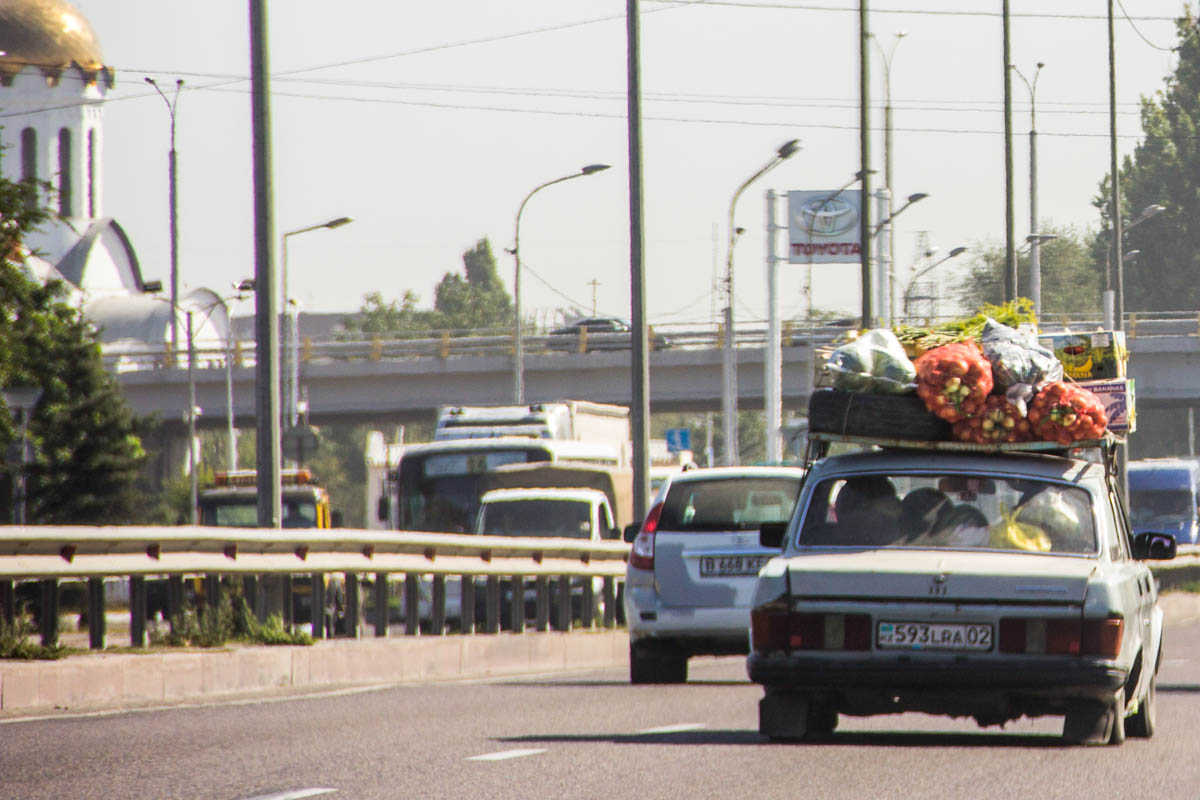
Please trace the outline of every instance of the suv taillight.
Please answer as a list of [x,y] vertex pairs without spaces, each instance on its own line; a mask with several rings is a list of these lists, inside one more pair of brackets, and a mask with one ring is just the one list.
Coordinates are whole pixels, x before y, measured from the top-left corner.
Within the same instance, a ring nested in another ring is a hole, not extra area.
[[1031,619],[1005,618],[1000,621],[998,646],[1001,653],[1099,656],[1107,658],[1116,658],[1120,652],[1123,635],[1123,618],[1091,619]]
[[632,567],[644,570],[654,570],[655,535],[662,510],[662,502],[652,507],[648,513],[641,529],[632,544],[629,562]]

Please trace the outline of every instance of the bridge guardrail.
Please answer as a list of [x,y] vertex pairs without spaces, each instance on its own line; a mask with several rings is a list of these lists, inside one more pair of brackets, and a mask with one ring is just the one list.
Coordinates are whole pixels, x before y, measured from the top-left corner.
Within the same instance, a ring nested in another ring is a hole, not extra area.
[[[430,331],[419,336],[340,334],[321,339],[305,338],[300,348],[300,360],[305,363],[328,361],[369,360],[373,361],[476,356],[510,355],[515,347],[511,332],[490,330]],[[522,342],[527,354],[627,351],[631,345],[629,333],[594,333],[583,336],[559,334],[528,334]],[[187,351],[183,348],[175,352],[161,345],[123,342],[106,345],[103,356],[106,367],[116,371],[157,369],[187,365]],[[1127,314],[1125,329],[1127,337],[1200,336],[1200,314],[1189,312],[1144,312]],[[653,326],[651,339],[659,350],[709,350],[723,346],[722,326],[665,326]],[[811,327],[787,320],[782,324],[781,337],[785,346],[828,345],[857,326],[848,322]],[[228,357],[234,364],[254,364],[254,340],[237,340],[229,346],[203,343],[194,348],[200,366],[223,367]],[[1045,314],[1040,324],[1046,333],[1064,330],[1088,331],[1103,329],[1103,321],[1099,316]],[[764,347],[767,333],[765,326],[755,323],[735,329],[736,348]],[[940,320],[911,320],[917,324],[935,324]]]
[[[60,580],[86,580],[90,646],[103,649],[105,637],[105,578],[130,579],[130,644],[144,647],[147,600],[146,577],[166,576],[169,611],[182,608],[184,577],[203,577],[205,598],[215,605],[223,576],[248,578],[246,596],[254,600],[256,614],[266,616],[266,600],[260,586],[265,576],[281,577],[279,605],[290,623],[293,577],[302,576],[309,581],[315,618],[325,606],[325,575],[344,576],[346,635],[358,637],[362,607],[359,589],[361,576],[373,576],[375,636],[387,635],[390,583],[397,575],[404,575],[405,632],[413,636],[419,631],[419,580],[431,575],[433,601],[429,631],[438,635],[446,631],[445,581],[448,576],[462,576],[462,630],[475,632],[474,577],[487,578],[484,634],[499,631],[502,577],[522,586],[526,577],[537,582],[537,630],[548,629],[552,580],[560,613],[553,623],[555,630],[570,630],[572,583],[581,588],[582,619],[591,626],[595,610],[593,579],[603,579],[604,626],[616,626],[617,583],[623,579],[630,545],[623,542],[406,532],[383,532],[342,529],[326,530],[236,529],[193,526],[155,527],[26,526],[0,528],[0,612],[11,625],[16,613],[15,582],[40,581],[40,632],[45,645],[56,641]],[[525,629],[525,593],[511,592],[508,621],[514,633]],[[314,637],[324,636],[324,626],[313,622]]]

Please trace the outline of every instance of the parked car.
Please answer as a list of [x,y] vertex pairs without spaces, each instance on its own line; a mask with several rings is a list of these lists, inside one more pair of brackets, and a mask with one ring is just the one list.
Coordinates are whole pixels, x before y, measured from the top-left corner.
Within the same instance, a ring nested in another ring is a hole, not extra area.
[[799,492],[803,471],[793,467],[721,467],[690,470],[668,478],[642,524],[627,527],[624,538],[632,544],[625,585],[626,618],[630,636],[630,677],[632,684],[686,682],[688,658],[696,655],[747,654],[749,614],[757,572],[778,551],[761,547],[757,537],[761,523],[788,520]]
[[765,688],[759,707],[759,732],[772,739],[796,739],[833,732],[840,714],[863,716],[914,711],[975,719],[980,726],[1001,725],[1024,716],[1063,715],[1063,738],[1074,743],[1120,743],[1127,734],[1149,738],[1155,729],[1156,679],[1162,656],[1163,618],[1147,559],[1172,559],[1177,545],[1172,537],[1154,531],[1133,536],[1107,463],[1068,456],[1065,450],[1039,454],[889,448],[874,452],[835,455],[813,462],[791,523],[762,528],[760,543],[783,549],[761,572],[754,595],[749,676]]
[[[632,338],[632,330],[629,324],[619,318],[611,317],[585,317],[551,331],[548,347],[552,349],[579,352],[584,345],[580,340],[581,331],[587,331],[586,351],[607,350],[627,350],[631,348]],[[669,338],[651,331],[650,336],[650,347],[654,350],[667,349],[670,345]]]

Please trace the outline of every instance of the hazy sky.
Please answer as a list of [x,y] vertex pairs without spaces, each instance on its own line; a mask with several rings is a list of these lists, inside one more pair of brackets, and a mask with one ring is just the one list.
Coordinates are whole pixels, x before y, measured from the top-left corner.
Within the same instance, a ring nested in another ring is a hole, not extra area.
[[[306,310],[353,311],[369,291],[397,300],[409,288],[431,305],[434,285],[480,237],[490,238],[505,282],[512,288],[514,222],[520,202],[535,186],[593,163],[611,164],[611,170],[544,189],[527,204],[521,222],[524,306],[553,321],[557,308],[591,307],[594,280],[599,312],[629,316],[629,242],[625,3],[620,0],[443,0],[421,3],[387,0],[291,0],[269,4],[276,235],[347,214],[353,225],[289,237],[289,285]],[[788,139],[800,138],[803,149],[740,197],[736,217],[746,231],[736,250],[736,315],[747,322],[765,318],[765,190],[838,188],[858,170],[857,4],[851,0],[730,0],[726,2],[642,2],[643,144],[647,294],[651,323],[709,320],[714,269],[724,269],[732,192]],[[224,1],[74,0],[94,28],[118,81],[105,110],[105,211],[126,226],[148,279],[168,278],[167,156],[169,127],[166,105],[142,79],[152,74],[165,87],[186,81],[178,109],[180,283],[225,290],[254,266],[247,2]],[[930,193],[896,220],[898,276],[904,282],[919,253],[921,231],[945,254],[954,246],[1004,241],[1004,204],[1002,27],[999,0],[876,0],[870,26],[886,49],[905,31],[892,59],[895,194]],[[1012,0],[1012,61],[1030,78],[1038,60],[1039,206],[1044,222],[1096,227],[1093,197],[1108,166],[1108,67],[1106,3],[1101,0]],[[1180,0],[1125,0],[1116,24],[1120,150],[1128,153],[1140,136],[1138,98],[1156,92],[1173,68]],[[1028,89],[1013,76],[1017,238],[1028,233]],[[858,310],[858,266],[817,267],[815,304]],[[804,266],[782,267],[783,312],[803,311]],[[882,177],[882,111],[874,112],[873,165]],[[881,51],[872,49],[872,100],[882,105]],[[933,273],[954,281],[956,261]]]

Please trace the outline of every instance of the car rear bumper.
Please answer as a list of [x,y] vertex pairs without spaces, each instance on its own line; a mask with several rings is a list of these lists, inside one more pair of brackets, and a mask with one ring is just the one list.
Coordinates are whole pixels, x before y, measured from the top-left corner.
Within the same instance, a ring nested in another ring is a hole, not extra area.
[[1101,697],[1111,694],[1127,682],[1128,669],[1111,661],[1073,658],[1041,658],[1014,660],[997,657],[972,657],[968,660],[953,656],[917,660],[902,655],[884,660],[840,657],[818,658],[752,653],[746,662],[751,681],[770,687],[799,691],[823,691],[853,689],[871,689],[901,692],[911,690],[957,692],[973,689],[1021,694]]

